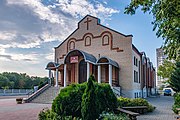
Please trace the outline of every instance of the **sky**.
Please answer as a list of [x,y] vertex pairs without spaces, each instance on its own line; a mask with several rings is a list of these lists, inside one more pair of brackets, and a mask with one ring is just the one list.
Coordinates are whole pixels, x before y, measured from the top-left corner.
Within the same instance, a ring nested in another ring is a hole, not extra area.
[[143,50],[153,63],[156,68],[156,48],[159,48],[163,43],[162,38],[157,38],[154,30],[153,32],[153,26],[151,23],[153,20],[153,16],[147,13],[145,14],[139,10],[137,10],[134,16],[124,14],[124,9],[130,2],[130,0],[0,0],[0,73],[5,72],[11,72],[26,73],[31,76],[42,76],[40,77],[48,76],[48,71],[44,69],[49,61],[54,61],[54,47],[56,47],[69,35],[77,28],[77,23],[84,17],[88,14],[99,18],[102,24],[126,35],[133,34],[133,44],[137,47],[140,52]]

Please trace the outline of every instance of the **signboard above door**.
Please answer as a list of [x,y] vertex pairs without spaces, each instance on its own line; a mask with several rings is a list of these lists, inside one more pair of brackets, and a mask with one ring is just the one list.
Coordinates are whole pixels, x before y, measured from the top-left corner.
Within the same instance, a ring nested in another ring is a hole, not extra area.
[[78,56],[73,56],[71,57],[70,58],[70,63],[78,63]]

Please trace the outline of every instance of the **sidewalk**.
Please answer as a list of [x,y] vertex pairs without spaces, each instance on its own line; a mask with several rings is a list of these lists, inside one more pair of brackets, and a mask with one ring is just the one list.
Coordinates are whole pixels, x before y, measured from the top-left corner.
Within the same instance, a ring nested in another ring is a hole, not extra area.
[[0,99],[0,120],[38,120],[38,115],[40,111],[44,108],[50,108],[51,106],[51,104],[44,104],[30,103],[16,104],[16,102],[15,98],[9,98],[7,99]]
[[172,110],[172,106],[174,101],[173,97],[169,96],[161,96],[157,98],[147,98],[148,101],[154,106],[156,106],[156,108],[152,113],[148,113],[143,115],[138,116],[137,119],[140,120],[176,120],[175,116],[178,116],[174,114]]

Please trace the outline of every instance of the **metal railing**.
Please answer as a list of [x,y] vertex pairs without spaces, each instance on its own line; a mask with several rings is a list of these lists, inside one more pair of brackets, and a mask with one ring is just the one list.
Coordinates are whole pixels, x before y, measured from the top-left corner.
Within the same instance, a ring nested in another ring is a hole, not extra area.
[[47,84],[45,85],[39,89],[31,95],[26,99],[24,100],[26,103],[30,102],[42,93],[46,90],[52,86],[49,84]]
[[28,93],[33,92],[33,89],[0,89],[0,96],[9,96],[22,95],[28,95]]

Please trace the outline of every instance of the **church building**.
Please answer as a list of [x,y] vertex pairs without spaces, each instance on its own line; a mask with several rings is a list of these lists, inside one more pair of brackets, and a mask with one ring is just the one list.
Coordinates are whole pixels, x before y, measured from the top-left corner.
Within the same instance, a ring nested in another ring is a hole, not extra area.
[[71,34],[59,45],[55,49],[55,58],[54,62],[49,62],[46,67],[47,70],[49,70],[49,78],[51,79],[53,78],[56,87],[65,87],[73,83],[78,84],[86,82],[91,74],[94,75],[98,83],[108,83],[112,88],[115,94],[126,97],[135,98],[141,97],[144,98],[149,96],[155,92],[156,83],[155,76],[155,69],[152,63],[149,59],[144,52],[140,52],[132,43],[132,35],[125,35],[100,24],[100,20],[98,18],[88,15],[79,22],[76,30]]

